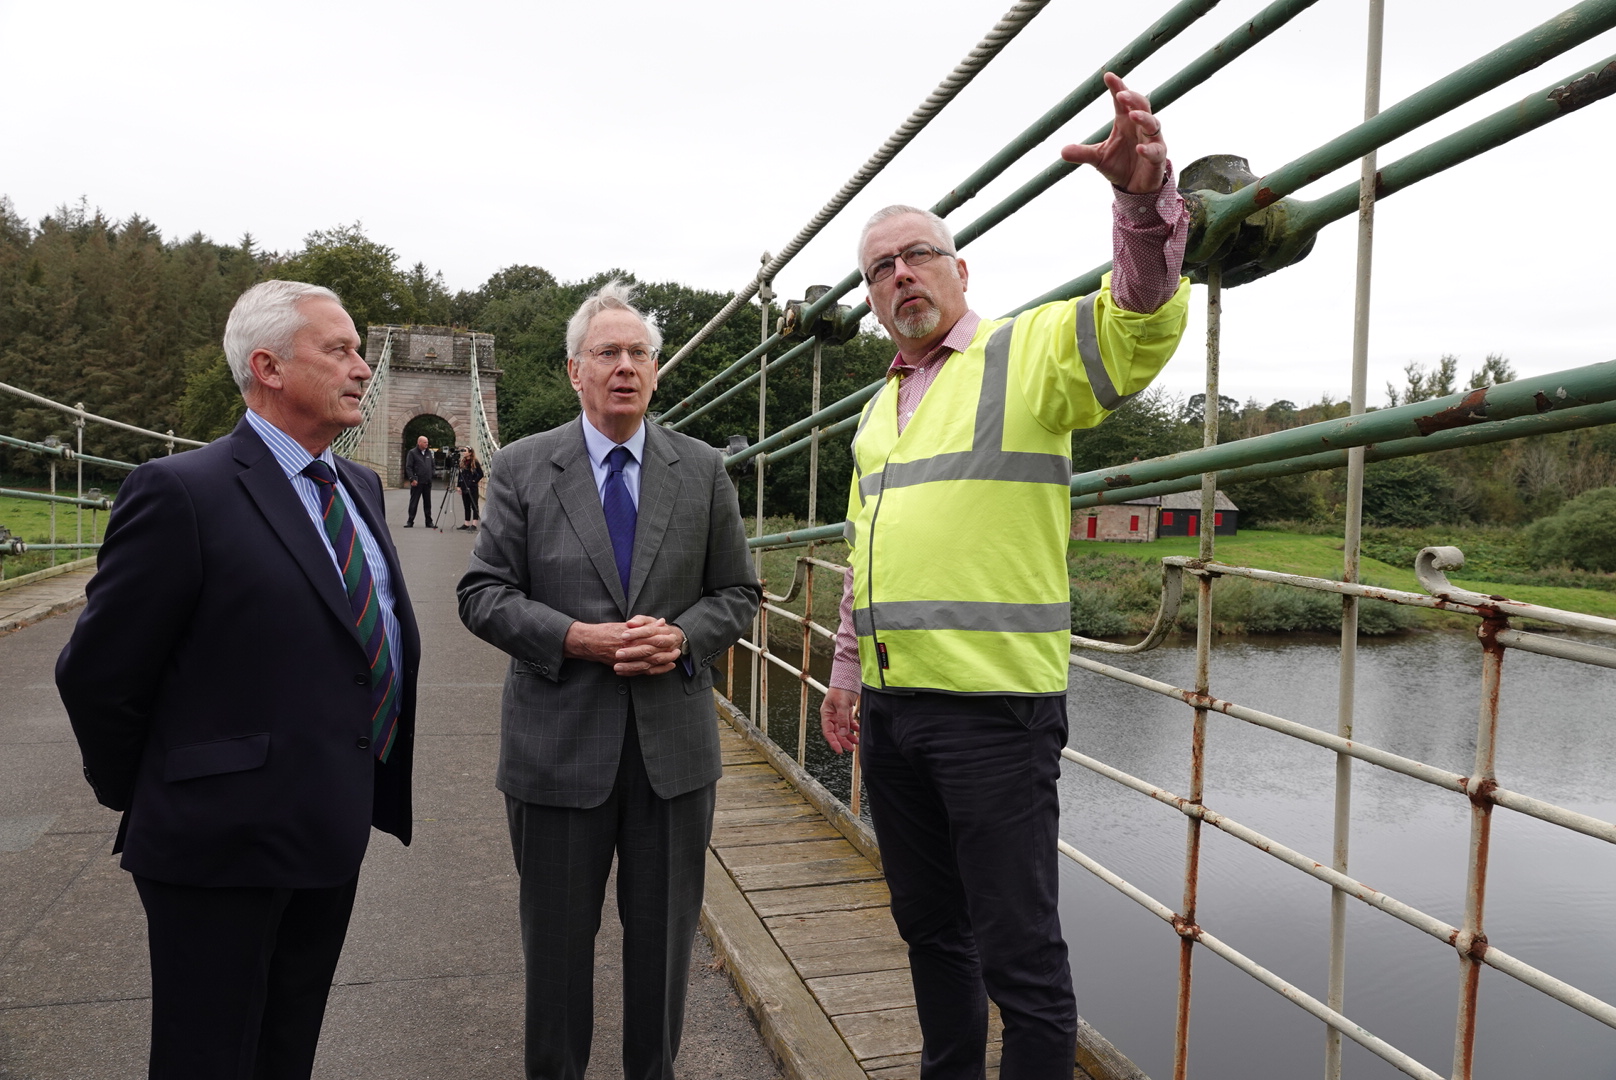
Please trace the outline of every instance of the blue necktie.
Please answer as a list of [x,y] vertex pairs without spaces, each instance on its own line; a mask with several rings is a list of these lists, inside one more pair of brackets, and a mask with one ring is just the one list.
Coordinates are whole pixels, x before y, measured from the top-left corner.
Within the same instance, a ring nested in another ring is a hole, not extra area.
[[635,535],[637,512],[623,476],[623,470],[633,458],[632,454],[625,446],[615,446],[607,456],[608,473],[602,492],[602,505],[626,602],[628,595],[632,553]]

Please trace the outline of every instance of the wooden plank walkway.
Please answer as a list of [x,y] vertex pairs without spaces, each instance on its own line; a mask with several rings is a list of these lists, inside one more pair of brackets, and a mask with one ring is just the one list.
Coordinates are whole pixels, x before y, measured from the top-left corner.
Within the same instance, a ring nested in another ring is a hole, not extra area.
[[[719,697],[719,728],[725,770],[718,786],[704,925],[742,994],[757,1016],[765,1037],[792,1075],[820,1080],[918,1080],[921,1041],[905,946],[892,923],[887,892],[872,836],[782,754],[774,765],[755,729]],[[1146,1080],[1141,1073],[1084,1023],[1074,1073],[1075,1080]],[[997,1009],[990,1005],[988,1078],[997,1078],[1002,1027]]]

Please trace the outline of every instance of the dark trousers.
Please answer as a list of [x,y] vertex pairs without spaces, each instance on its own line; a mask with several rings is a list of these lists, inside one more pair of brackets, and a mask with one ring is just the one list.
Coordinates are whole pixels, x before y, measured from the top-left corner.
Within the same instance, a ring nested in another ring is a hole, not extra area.
[[526,966],[526,1029],[525,1064],[527,1080],[582,1080],[592,1045],[594,950],[614,849],[617,856],[617,906],[623,929],[623,1065],[625,1080],[674,1080],[673,1061],[679,1050],[692,945],[704,888],[706,850],[713,823],[715,784],[667,800],[657,797],[647,777],[631,711],[613,792],[601,806],[585,809],[544,806],[506,797],[513,851],[520,878],[519,912]]
[[920,1076],[925,1080],[980,1080],[985,1074],[987,997],[998,1005],[1004,1023],[1001,1080],[1070,1080],[1075,1056],[1076,1012],[1068,960],[1057,909],[1058,757],[1067,737],[1066,698],[886,693],[865,688],[861,706],[861,761],[898,931],[907,944],[923,1042]]
[[426,527],[432,527],[432,507],[431,503],[432,493],[431,485],[417,482],[410,490],[410,497],[407,518],[407,524],[413,524],[416,516],[418,502],[424,504],[425,522]]
[[152,970],[152,1034],[149,1077],[156,1080],[306,1080],[310,1076],[333,974],[342,948],[354,900],[357,878],[333,889],[217,888],[175,885],[135,875],[134,881],[146,911]]
[[479,520],[478,492],[475,487],[460,489],[463,502],[464,516],[465,521]]

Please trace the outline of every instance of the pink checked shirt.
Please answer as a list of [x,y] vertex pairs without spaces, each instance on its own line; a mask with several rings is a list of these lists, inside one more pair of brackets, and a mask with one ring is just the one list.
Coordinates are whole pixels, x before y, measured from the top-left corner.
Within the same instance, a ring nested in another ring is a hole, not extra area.
[[[1178,286],[1187,237],[1189,220],[1169,163],[1162,187],[1154,193],[1135,194],[1114,187],[1112,296],[1121,308],[1138,312],[1154,312],[1173,296]],[[912,366],[900,354],[892,362],[887,375],[898,377],[898,425],[901,432],[949,357],[968,348],[982,318],[970,310],[954,326],[939,345]],[[853,581],[851,569],[846,570],[830,687],[857,692],[861,683],[856,638],[853,626]]]

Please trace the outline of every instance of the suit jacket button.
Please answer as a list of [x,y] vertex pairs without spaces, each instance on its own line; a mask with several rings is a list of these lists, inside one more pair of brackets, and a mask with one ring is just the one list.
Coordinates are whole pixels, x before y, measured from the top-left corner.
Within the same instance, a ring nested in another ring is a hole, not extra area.
[[547,666],[542,666],[542,664],[539,668],[540,675],[549,675],[549,670]]
[[363,750],[369,748],[371,740],[367,737],[361,736],[356,740],[356,747]]
[[626,683],[620,682],[617,687],[617,692],[621,695],[626,695],[628,692],[628,687]]
[[356,686],[364,686],[369,684],[370,678],[367,673],[360,672],[354,675],[354,682]]

